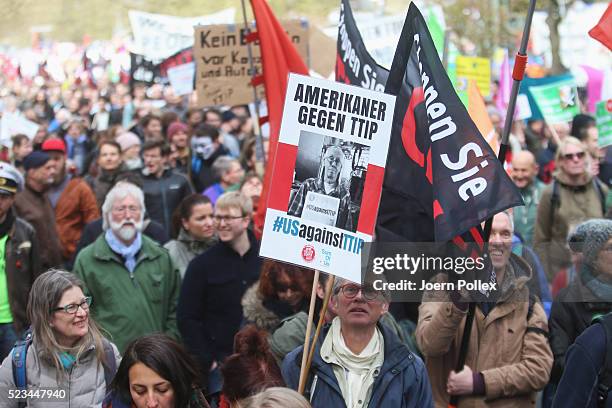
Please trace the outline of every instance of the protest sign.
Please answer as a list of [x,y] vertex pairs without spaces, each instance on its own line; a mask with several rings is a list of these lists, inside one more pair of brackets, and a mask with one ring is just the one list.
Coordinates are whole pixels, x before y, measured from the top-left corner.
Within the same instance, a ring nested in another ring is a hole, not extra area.
[[474,57],[458,56],[455,61],[456,69],[456,76],[458,80],[464,79],[463,80],[468,81],[471,79],[475,80],[482,97],[488,97],[491,92],[491,73],[490,60],[486,58]]
[[138,83],[148,86],[162,82],[162,78],[160,74],[159,67],[152,61],[147,59],[142,55],[130,53],[130,61],[129,82],[131,87]]
[[174,90],[175,94],[178,96],[189,94],[193,91],[194,87],[195,65],[194,61],[189,63],[180,65],[175,67],[169,68],[167,72],[169,81]]
[[12,147],[11,137],[17,134],[25,134],[28,138],[33,139],[37,132],[39,127],[37,123],[31,121],[16,113],[10,113],[4,113],[0,121],[0,145],[8,147]]
[[598,143],[600,147],[606,147],[612,145],[612,99],[601,101],[596,104],[596,119],[598,131],[599,132]]
[[[254,42],[251,47],[255,72],[251,72],[248,50],[244,28],[233,25],[210,25],[197,27],[195,32],[194,55],[196,62],[196,88],[198,95],[198,105],[203,106],[224,104],[229,105],[247,104],[253,101],[253,90],[250,84],[252,77],[261,73],[261,60],[259,47]],[[308,61],[308,26],[306,22],[301,20],[291,20],[282,24],[303,60]],[[263,87],[258,87],[257,92],[260,99],[264,97]]]
[[131,51],[144,56],[146,59],[157,63],[183,49],[189,47],[193,44],[193,32],[195,25],[228,24],[234,22],[235,14],[235,8],[228,8],[209,15],[194,17],[179,17],[168,15],[148,13],[139,11],[131,10],[128,13],[134,39]]
[[259,255],[312,268],[357,282],[361,279],[361,250],[364,242],[371,242],[381,192],[395,102],[395,96],[343,84],[294,74],[290,74],[284,108],[277,153],[273,171],[261,246]]
[[548,124],[552,124],[564,122],[570,122],[579,111],[577,100],[577,93],[575,83],[573,79],[567,79],[545,85],[537,86],[530,86],[529,89],[534,99],[544,118]]

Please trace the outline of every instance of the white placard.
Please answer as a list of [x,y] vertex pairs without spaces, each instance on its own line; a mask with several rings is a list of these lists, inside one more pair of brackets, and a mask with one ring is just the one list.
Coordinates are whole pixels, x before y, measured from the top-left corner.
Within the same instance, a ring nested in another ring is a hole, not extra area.
[[39,126],[37,123],[31,121],[16,113],[4,113],[0,122],[0,144],[8,147],[12,147],[11,137],[17,134],[25,134],[30,140],[34,138],[38,130]]
[[365,242],[371,242],[380,199],[390,137],[395,101],[394,96],[336,82],[294,74],[290,74],[288,84],[276,156],[268,198],[266,217],[259,255],[331,273],[355,282],[361,281],[361,251]]
[[167,69],[167,72],[169,81],[176,95],[180,96],[192,93],[194,89],[195,63],[191,62]]

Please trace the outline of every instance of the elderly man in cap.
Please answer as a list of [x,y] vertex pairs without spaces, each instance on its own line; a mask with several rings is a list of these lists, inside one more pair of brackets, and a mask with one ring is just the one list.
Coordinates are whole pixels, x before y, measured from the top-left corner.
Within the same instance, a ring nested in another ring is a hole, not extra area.
[[81,178],[75,177],[66,169],[66,147],[64,141],[60,139],[47,139],[42,145],[42,150],[50,155],[50,162],[55,168],[54,181],[47,194],[52,206],[55,210],[55,223],[63,249],[62,254],[64,261],[68,262],[72,259],[83,230],[86,224],[99,218],[100,214],[97,204],[95,195],[87,183]]
[[13,207],[16,193],[23,188],[23,179],[18,170],[6,163],[0,163],[0,359],[6,357],[23,331],[27,326],[26,310],[30,288],[36,278],[41,272],[37,238],[33,227],[27,222],[16,216]]
[[345,154],[341,147],[335,145],[331,145],[326,148],[319,173],[319,177],[306,179],[302,184],[289,205],[288,214],[301,218],[303,212],[306,198],[308,192],[314,192],[341,199],[340,200],[335,226],[350,231],[354,231],[352,216],[350,209],[350,195],[348,190],[342,182],[341,177],[342,170],[346,160]]
[[18,215],[30,223],[35,228],[40,245],[40,259],[43,270],[45,270],[62,265],[61,245],[55,224],[55,216],[53,208],[46,194],[54,181],[56,170],[48,153],[40,151],[34,151],[24,158],[23,165],[26,172],[24,190],[17,194],[15,200],[15,209]]

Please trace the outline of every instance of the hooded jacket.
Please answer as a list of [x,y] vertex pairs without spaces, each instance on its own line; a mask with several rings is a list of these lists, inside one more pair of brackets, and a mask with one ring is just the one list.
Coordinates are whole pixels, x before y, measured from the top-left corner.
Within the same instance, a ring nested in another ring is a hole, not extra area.
[[182,228],[179,233],[177,239],[167,242],[164,246],[168,251],[175,266],[179,271],[181,278],[183,278],[188,265],[196,256],[202,253],[212,246],[217,242],[217,238],[211,238],[205,241],[198,240],[194,238]]
[[[508,283],[504,280],[500,299],[485,317],[479,306],[476,310],[465,364],[475,372],[483,373],[485,388],[485,396],[465,396],[460,398],[458,407],[524,407],[535,406],[536,392],[547,384],[553,360],[547,337],[548,330],[545,312],[539,302],[533,303],[533,310],[529,318],[529,291],[526,285],[531,276],[530,268],[522,258],[512,254],[506,274],[510,272],[516,277]],[[435,297],[426,292],[419,310],[419,320],[416,332],[417,342],[424,356],[430,377],[436,407],[446,407],[450,398],[446,390],[447,378],[457,362],[467,311],[459,309],[451,300],[447,292]],[[446,275],[438,275],[437,279],[442,282],[447,280]]]
[[[431,388],[425,367],[421,359],[409,351],[392,332],[389,328],[379,323],[378,328],[384,336],[384,362],[374,381],[371,397],[367,404],[368,408],[426,408],[433,407]],[[330,325],[326,325],[317,342],[307,385],[310,402],[313,408],[346,408],[346,404],[342,394],[332,366],[324,361],[320,354],[323,342],[329,331]],[[302,345],[287,355],[282,365],[282,373],[287,386],[295,390],[298,388],[303,347]]]

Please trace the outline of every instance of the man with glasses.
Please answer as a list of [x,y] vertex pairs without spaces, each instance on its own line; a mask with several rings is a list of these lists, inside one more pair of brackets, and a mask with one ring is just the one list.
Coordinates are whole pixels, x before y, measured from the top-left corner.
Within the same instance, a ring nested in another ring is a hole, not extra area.
[[[332,302],[337,314],[330,325],[326,326],[317,342],[309,375],[306,381],[306,393],[314,408],[341,407],[354,408],[395,407],[399,408],[416,407],[433,407],[430,383],[423,362],[407,348],[387,326],[380,324],[379,320],[388,310],[389,298],[387,293],[375,290],[371,285],[359,285],[343,279],[337,279],[334,284]],[[303,347],[302,345],[287,355],[282,366],[283,377],[290,388],[298,389]]]
[[566,244],[566,240],[570,232],[579,224],[591,218],[603,218],[606,212],[605,200],[609,189],[589,172],[589,162],[585,145],[574,137],[566,137],[558,148],[556,157],[557,169],[552,183],[543,190],[538,207],[534,235],[534,248],[541,260],[550,283],[560,272],[565,274],[571,263],[570,254]]
[[318,178],[311,178],[304,180],[299,189],[291,201],[288,208],[288,214],[297,217],[302,217],[306,198],[308,192],[320,193],[331,197],[340,198],[335,226],[346,230],[353,231],[353,222],[350,210],[350,195],[348,190],[342,181],[341,175],[345,160],[345,155],[343,151],[339,146],[332,145],[327,147],[323,156]]
[[248,229],[252,213],[252,201],[242,193],[236,191],[225,193],[218,198],[214,212],[214,219],[219,242],[192,260],[186,270],[180,294],[177,315],[182,338],[189,351],[197,358],[205,375],[210,372],[209,393],[218,391],[218,365],[233,352],[233,339],[243,319],[241,300],[245,291],[259,279],[261,260],[258,255],[259,247],[254,236]]
[[118,348],[122,352],[130,341],[138,337],[155,332],[164,332],[177,338],[176,311],[180,281],[179,273],[173,266],[167,251],[142,234],[144,211],[144,199],[142,190],[130,183],[119,182],[109,191],[102,208],[104,233],[78,254],[73,271],[86,285],[86,293],[95,299],[95,305],[92,309],[93,315],[98,323],[107,331]]

